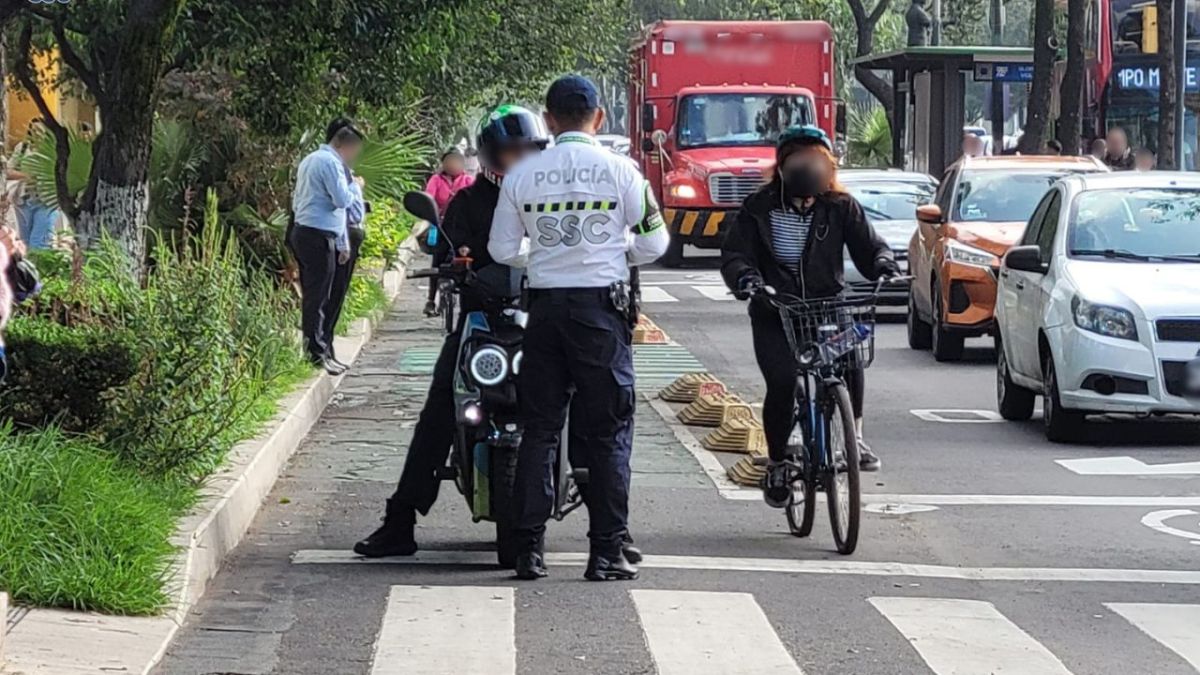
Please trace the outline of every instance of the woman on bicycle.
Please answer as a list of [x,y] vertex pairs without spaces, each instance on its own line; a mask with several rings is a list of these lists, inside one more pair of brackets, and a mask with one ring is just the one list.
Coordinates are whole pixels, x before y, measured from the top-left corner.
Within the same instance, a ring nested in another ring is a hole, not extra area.
[[[837,182],[837,162],[828,136],[817,127],[808,125],[789,129],[780,136],[776,151],[776,170],[770,182],[747,197],[723,245],[722,272],[725,282],[738,298],[745,299],[766,284],[780,293],[808,299],[836,296],[843,291],[844,248],[861,274],[870,279],[900,274],[889,247],[868,222],[862,206]],[[784,506],[790,497],[790,486],[784,480],[770,480],[772,475],[783,472],[795,405],[797,365],[787,339],[779,313],[763,299],[753,299],[749,307],[755,355],[767,387],[762,416],[770,457],[766,495],[768,503]],[[862,440],[863,369],[849,368],[846,374],[859,439],[860,469],[866,471],[878,471],[881,462]]]

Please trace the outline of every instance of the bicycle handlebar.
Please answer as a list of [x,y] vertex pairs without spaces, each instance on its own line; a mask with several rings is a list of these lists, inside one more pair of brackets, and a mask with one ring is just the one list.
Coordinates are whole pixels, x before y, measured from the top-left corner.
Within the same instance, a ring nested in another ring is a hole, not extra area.
[[749,289],[750,297],[762,297],[775,307],[784,306],[791,307],[837,303],[841,305],[872,305],[877,303],[878,297],[883,287],[889,285],[910,282],[915,278],[911,275],[898,275],[887,277],[880,277],[875,283],[874,289],[870,293],[853,297],[847,297],[838,295],[813,298],[804,298],[788,294],[778,293],[773,287],[764,284]]

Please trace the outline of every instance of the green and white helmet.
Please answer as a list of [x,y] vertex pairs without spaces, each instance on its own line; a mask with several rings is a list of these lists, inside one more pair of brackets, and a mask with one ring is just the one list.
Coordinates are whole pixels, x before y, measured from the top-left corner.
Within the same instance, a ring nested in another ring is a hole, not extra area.
[[481,165],[488,171],[497,176],[504,175],[499,165],[499,156],[502,150],[515,147],[535,148],[539,150],[545,149],[549,143],[550,137],[541,117],[529,110],[519,106],[506,104],[498,107],[481,120],[476,141]]

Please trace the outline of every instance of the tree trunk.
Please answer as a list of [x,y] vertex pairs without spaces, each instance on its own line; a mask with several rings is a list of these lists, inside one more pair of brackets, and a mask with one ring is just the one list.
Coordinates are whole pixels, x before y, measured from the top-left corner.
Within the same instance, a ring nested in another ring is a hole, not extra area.
[[1034,27],[1034,78],[1029,95],[1027,121],[1017,149],[1022,154],[1041,154],[1046,137],[1049,121],[1053,74],[1053,66],[1057,50],[1054,37],[1054,0],[1036,0]]
[[[891,0],[876,0],[876,4],[868,15],[862,0],[848,0],[856,26],[856,57],[868,56],[873,52],[874,33],[880,19],[889,7]],[[855,77],[872,96],[877,99],[887,114],[888,124],[894,126],[894,104],[892,84],[866,67],[856,66],[854,70]]]
[[1082,109],[1086,67],[1085,54],[1085,29],[1087,0],[1068,0],[1067,64],[1060,93],[1060,114],[1057,132],[1057,140],[1063,145],[1063,154],[1074,155],[1079,154],[1082,134]]
[[127,11],[124,29],[111,57],[106,59],[98,75],[101,91],[95,92],[101,120],[101,131],[95,140],[92,172],[81,202],[76,228],[82,245],[89,248],[95,246],[105,233],[112,238],[140,267],[145,259],[145,230],[148,223],[149,199],[148,175],[157,86],[164,63],[165,47],[169,43],[183,0],[132,0]]
[[[1175,138],[1176,98],[1183,93],[1176,90],[1176,70],[1173,55],[1174,49],[1173,0],[1156,0],[1158,20],[1159,90],[1159,124],[1157,138],[1157,167],[1164,169],[1175,169],[1176,143],[1180,140]],[[1130,139],[1131,144],[1138,142],[1138,139]]]

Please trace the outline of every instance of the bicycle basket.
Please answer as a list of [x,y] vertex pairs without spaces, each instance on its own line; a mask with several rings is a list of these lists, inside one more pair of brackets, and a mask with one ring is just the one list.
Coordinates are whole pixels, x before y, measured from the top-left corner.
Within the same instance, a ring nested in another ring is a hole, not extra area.
[[863,304],[861,300],[836,300],[805,302],[778,306],[786,336],[801,370],[809,370],[823,366],[836,364],[843,368],[865,369],[874,361],[876,310],[875,304]]

